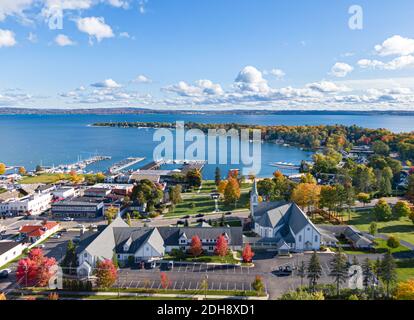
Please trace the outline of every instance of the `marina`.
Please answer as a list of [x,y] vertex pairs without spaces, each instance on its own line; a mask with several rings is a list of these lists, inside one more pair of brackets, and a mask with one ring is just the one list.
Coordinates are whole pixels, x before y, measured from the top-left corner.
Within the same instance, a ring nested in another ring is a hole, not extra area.
[[109,156],[93,156],[93,157],[83,160],[79,159],[77,162],[70,164],[62,164],[55,167],[55,166],[52,167],[46,170],[49,172],[54,173],[63,173],[73,171],[80,172],[84,172],[85,168],[90,165],[98,162],[110,160],[112,158]]
[[283,169],[287,169],[298,170],[300,169],[300,166],[292,163],[282,162],[274,162],[269,164],[271,166]]

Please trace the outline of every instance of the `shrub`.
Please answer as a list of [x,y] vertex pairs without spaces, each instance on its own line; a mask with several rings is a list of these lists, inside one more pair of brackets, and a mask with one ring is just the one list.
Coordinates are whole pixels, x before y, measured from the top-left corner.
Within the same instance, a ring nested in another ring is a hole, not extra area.
[[387,241],[387,246],[391,248],[398,248],[400,246],[400,242],[399,242],[398,238],[394,237],[395,236],[390,236]]

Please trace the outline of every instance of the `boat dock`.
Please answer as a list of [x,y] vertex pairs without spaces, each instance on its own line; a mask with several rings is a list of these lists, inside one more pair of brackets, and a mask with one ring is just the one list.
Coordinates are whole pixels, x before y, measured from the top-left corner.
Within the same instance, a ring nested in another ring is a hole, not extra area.
[[192,160],[156,160],[158,161],[153,161],[147,164],[140,168],[140,170],[159,170],[162,165],[171,164],[175,164],[182,165],[181,170],[182,174],[194,169],[201,170],[202,170],[205,165],[208,161]]
[[108,169],[111,174],[118,173],[123,170],[136,164],[144,160],[146,158],[138,158],[130,157],[116,163]]
[[111,158],[110,156],[94,156],[92,157],[84,160],[80,160],[74,163],[70,164],[62,164],[55,167],[50,168],[48,171],[54,173],[62,172],[75,171],[80,171],[84,170],[87,166],[97,162],[108,160],[112,159]]

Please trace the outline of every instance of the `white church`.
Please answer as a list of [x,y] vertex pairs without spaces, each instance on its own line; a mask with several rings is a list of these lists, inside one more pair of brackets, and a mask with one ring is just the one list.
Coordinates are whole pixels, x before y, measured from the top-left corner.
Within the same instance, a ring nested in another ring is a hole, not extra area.
[[250,206],[252,223],[252,227],[255,233],[262,237],[262,242],[271,243],[275,243],[279,253],[298,252],[319,250],[321,245],[322,235],[316,226],[312,223],[308,217],[295,203],[282,201],[276,202],[259,202],[259,198],[256,181],[254,182],[250,197]]

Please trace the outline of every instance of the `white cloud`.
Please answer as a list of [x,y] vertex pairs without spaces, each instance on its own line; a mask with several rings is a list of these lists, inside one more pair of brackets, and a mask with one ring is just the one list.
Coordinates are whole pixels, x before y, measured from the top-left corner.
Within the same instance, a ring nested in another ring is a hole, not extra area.
[[80,31],[86,33],[91,37],[95,37],[99,43],[103,38],[110,38],[114,37],[114,35],[111,27],[105,23],[104,17],[87,17],[83,18],[77,20],[77,26]]
[[14,33],[12,31],[8,30],[0,29],[0,48],[3,47],[10,47],[15,46],[17,42],[16,42]]
[[22,16],[24,15],[24,11],[29,8],[32,4],[34,0],[1,0],[0,3],[0,21],[4,21],[7,16]]
[[108,88],[110,89],[119,88],[122,86],[113,80],[112,79],[108,79],[104,80],[104,81],[91,84],[92,87],[101,88]]
[[224,92],[220,85],[216,84],[209,80],[199,80],[195,82],[195,85],[191,85],[184,81],[181,81],[177,84],[166,87],[162,90],[169,92],[175,93],[181,96],[188,97],[198,97],[206,95],[214,96],[223,94]]
[[387,39],[381,44],[375,46],[375,50],[378,54],[382,56],[397,55],[405,56],[414,53],[414,39],[406,38],[399,35],[395,35]]
[[241,70],[235,80],[235,85],[238,89],[242,91],[246,91],[258,93],[267,93],[270,89],[267,82],[263,77],[262,73],[259,70],[252,66],[247,66]]
[[107,0],[107,1],[111,6],[119,8],[123,8],[125,9],[129,8],[129,1],[119,0]]
[[54,38],[56,39],[54,40],[56,44],[63,47],[66,46],[70,46],[75,45],[75,42],[74,42],[67,36],[63,34],[60,34]]
[[321,82],[317,82],[311,83],[306,85],[307,88],[324,93],[330,93],[341,92],[349,90],[348,88],[344,86],[338,85],[336,83],[328,81],[319,81]]
[[362,68],[367,68],[385,70],[398,70],[406,68],[413,67],[414,65],[414,56],[412,55],[409,55],[405,56],[401,56],[394,59],[388,62],[383,62],[378,60],[362,59],[358,61],[358,65]]
[[285,73],[283,70],[274,68],[269,71],[263,71],[264,76],[265,75],[269,74],[274,76],[275,77],[279,80],[284,78],[286,74]]
[[146,5],[148,1],[149,0],[140,0],[138,4],[138,8],[140,13],[143,14],[147,13],[146,12]]
[[353,71],[353,67],[346,63],[340,62],[338,62],[334,64],[334,65],[331,69],[331,74],[335,76],[336,77],[346,77],[349,73]]
[[140,83],[151,83],[152,81],[151,79],[144,75],[138,75],[133,81],[133,82]]

